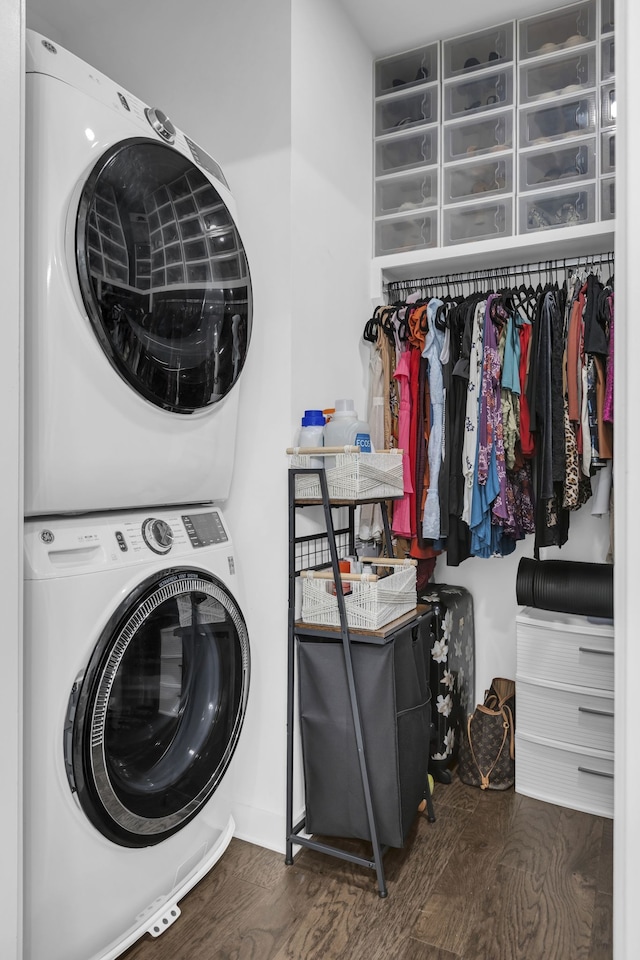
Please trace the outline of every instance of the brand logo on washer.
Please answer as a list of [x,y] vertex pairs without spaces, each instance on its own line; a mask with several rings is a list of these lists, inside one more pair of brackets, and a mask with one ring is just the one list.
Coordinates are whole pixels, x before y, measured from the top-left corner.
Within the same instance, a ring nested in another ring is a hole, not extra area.
[[43,542],[48,544],[53,543],[55,538],[53,533],[50,529],[45,529],[41,531],[40,537]]

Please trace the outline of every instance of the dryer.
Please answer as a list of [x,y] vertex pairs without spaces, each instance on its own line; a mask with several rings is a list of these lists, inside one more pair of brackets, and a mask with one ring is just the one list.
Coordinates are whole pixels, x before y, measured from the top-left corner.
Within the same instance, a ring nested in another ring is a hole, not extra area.
[[26,89],[25,332],[25,513],[32,516],[226,499],[233,469],[238,401],[237,382],[245,361],[252,325],[252,291],[245,250],[238,231],[235,204],[219,164],[157,109],[148,105],[47,38],[28,29]]
[[157,936],[180,916],[179,900],[221,857],[233,835],[233,757],[247,706],[250,669],[249,639],[238,595],[233,544],[221,511],[208,505],[159,511],[29,520],[25,521],[24,866],[25,960],[113,960],[146,932]]

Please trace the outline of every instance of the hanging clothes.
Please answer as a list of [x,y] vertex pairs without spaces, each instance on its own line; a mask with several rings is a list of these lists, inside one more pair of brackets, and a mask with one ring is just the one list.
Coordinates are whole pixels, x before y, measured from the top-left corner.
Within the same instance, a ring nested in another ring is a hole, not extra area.
[[445,548],[447,564],[456,565],[470,557],[508,556],[522,537],[534,533],[534,553],[549,545],[563,546],[568,536],[570,514],[590,500],[593,488],[599,495],[591,510],[601,516],[605,504],[611,513],[611,475],[614,374],[613,339],[614,313],[613,280],[604,285],[597,275],[570,268],[553,272],[546,268],[546,283],[509,288],[503,283],[498,291],[478,288],[451,296],[448,279],[442,288],[422,280],[420,291],[389,307],[382,326],[388,355],[395,363],[387,372],[394,382],[389,394],[392,446],[400,442],[407,455],[404,500],[395,504],[393,527],[400,548],[431,565],[439,551]]
[[427,314],[428,324],[423,355],[429,365],[428,372],[431,403],[431,428],[428,447],[430,477],[423,517],[423,538],[437,541],[440,537],[440,505],[438,493],[438,480],[442,454],[442,445],[444,441],[444,384],[440,356],[445,335],[435,324],[435,314],[442,301],[433,297],[429,302]]

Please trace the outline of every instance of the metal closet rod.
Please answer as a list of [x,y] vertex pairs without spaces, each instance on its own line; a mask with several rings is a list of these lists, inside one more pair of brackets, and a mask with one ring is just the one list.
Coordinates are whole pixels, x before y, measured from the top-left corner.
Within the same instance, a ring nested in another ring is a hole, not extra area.
[[437,275],[416,279],[392,281],[387,284],[387,290],[390,296],[396,293],[407,293],[429,287],[459,283],[477,283],[481,281],[504,280],[515,278],[530,277],[536,274],[552,275],[561,268],[566,272],[566,268],[587,271],[596,269],[605,265],[614,265],[615,261],[614,251],[604,253],[581,256],[574,258],[561,258],[508,266],[502,266]]

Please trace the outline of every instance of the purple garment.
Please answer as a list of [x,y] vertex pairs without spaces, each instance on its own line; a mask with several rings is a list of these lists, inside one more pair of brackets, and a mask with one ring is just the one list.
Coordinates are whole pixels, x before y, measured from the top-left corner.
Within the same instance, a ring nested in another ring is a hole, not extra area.
[[499,487],[499,492],[492,505],[491,511],[494,521],[501,522],[508,519],[506,488],[506,468],[504,448],[500,382],[501,369],[496,332],[493,317],[500,308],[500,303],[494,304],[498,298],[492,295],[488,299],[485,315],[483,351],[482,391],[479,410],[478,481],[481,485],[486,483],[493,449],[495,456],[495,462]]
[[613,423],[613,406],[614,384],[614,296],[613,291],[608,298],[608,305],[610,318],[609,329],[609,349],[606,367],[606,379],[605,398],[603,412],[603,419],[607,422]]

